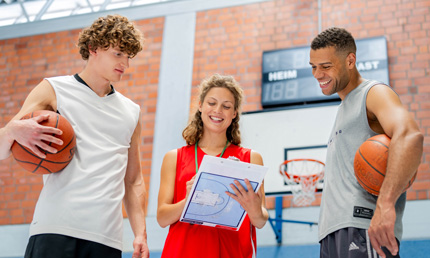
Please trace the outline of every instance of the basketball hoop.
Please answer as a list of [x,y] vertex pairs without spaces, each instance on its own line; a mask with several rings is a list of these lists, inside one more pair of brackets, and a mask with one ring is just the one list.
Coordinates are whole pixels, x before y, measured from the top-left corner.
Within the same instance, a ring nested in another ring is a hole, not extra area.
[[315,199],[315,195],[317,184],[324,175],[324,169],[325,165],[323,162],[313,159],[291,159],[283,162],[280,166],[280,173],[283,175],[285,183],[289,185],[293,196],[293,203],[298,206],[309,206]]

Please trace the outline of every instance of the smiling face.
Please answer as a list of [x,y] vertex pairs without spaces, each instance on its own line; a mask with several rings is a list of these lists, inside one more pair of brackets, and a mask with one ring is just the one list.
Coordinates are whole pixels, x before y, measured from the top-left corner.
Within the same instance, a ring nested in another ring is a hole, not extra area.
[[203,120],[204,131],[209,131],[217,133],[225,133],[231,124],[233,119],[237,116],[237,112],[234,107],[235,107],[235,102],[234,95],[227,88],[219,87],[214,87],[208,91],[203,101],[203,103],[199,103],[199,111],[201,112],[202,122]]
[[99,75],[103,77],[107,81],[112,82],[116,82],[121,80],[121,78],[125,71],[129,66],[129,56],[125,53],[121,51],[118,47],[111,47],[105,50],[100,48],[94,51],[90,51],[90,56],[91,56],[90,60],[98,63],[93,67],[97,67]]
[[311,49],[310,54],[310,64],[312,67],[313,76],[317,79],[323,94],[326,95],[331,95],[337,92],[341,98],[347,94],[348,89],[348,85],[350,82],[350,71],[355,65],[355,55],[351,53],[344,57],[344,55],[337,53],[335,47],[324,47],[326,48],[315,49],[317,50]]

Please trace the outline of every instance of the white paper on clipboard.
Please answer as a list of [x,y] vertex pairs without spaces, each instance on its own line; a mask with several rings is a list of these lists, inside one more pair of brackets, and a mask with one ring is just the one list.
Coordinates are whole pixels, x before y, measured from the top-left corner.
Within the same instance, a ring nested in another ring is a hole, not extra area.
[[247,188],[244,179],[247,177],[256,193],[260,187],[268,168],[263,166],[249,163],[205,155],[202,161],[195,180],[179,221],[189,223],[228,229],[238,231],[245,217],[246,212],[237,201],[230,197],[224,192],[228,191],[234,194],[230,186],[235,180],[239,181],[246,190]]

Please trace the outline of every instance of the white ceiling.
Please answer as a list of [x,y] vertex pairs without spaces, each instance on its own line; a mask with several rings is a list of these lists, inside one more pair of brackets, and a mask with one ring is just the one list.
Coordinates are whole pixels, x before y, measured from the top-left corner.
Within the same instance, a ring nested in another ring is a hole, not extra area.
[[32,22],[37,21],[83,14],[102,12],[109,10],[133,7],[156,3],[174,1],[176,0],[0,0],[0,26],[5,26]]

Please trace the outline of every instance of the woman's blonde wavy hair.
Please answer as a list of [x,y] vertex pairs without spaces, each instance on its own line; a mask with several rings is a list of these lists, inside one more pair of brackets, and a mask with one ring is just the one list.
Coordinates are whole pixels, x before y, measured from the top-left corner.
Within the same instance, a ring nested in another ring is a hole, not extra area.
[[137,53],[142,50],[142,45],[144,40],[143,35],[127,18],[119,15],[108,15],[105,17],[100,17],[94,21],[90,27],[84,29],[79,35],[78,45],[80,54],[84,60],[88,60],[91,51],[95,51],[99,48],[106,50],[111,47],[117,47],[131,58],[135,57]]
[[[236,117],[232,121],[226,132],[227,139],[233,144],[240,145],[241,141],[241,137],[239,127],[239,122],[241,111],[241,107],[243,96],[243,91],[241,87],[237,81],[231,76],[215,74],[210,77],[202,81],[200,85],[200,91],[199,100],[202,104],[207,94],[211,89],[216,87],[225,88],[229,90],[233,94],[235,102],[234,105],[234,109],[237,113]],[[183,129],[182,135],[188,145],[192,145],[199,141],[203,135],[203,122],[201,116],[201,112],[197,109],[192,119],[184,130]]]

